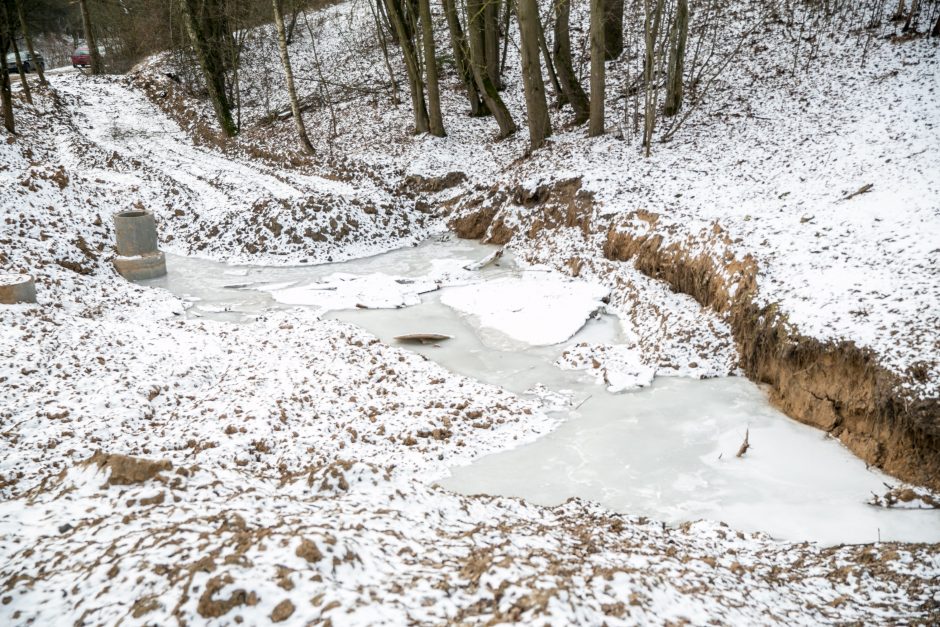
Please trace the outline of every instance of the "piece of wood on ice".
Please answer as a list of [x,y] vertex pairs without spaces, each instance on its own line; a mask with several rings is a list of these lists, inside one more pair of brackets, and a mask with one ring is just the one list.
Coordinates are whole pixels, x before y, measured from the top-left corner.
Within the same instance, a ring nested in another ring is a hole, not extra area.
[[403,342],[427,344],[452,339],[452,336],[430,333],[416,333],[397,336],[393,339]]
[[503,254],[503,249],[500,248],[481,260],[465,265],[463,269],[470,271],[482,269],[500,259]]

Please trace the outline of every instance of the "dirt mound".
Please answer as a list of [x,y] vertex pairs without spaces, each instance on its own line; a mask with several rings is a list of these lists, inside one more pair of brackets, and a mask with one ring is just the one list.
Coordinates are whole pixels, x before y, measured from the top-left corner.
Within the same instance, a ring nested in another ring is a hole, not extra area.
[[161,472],[171,470],[172,464],[166,460],[151,460],[118,454],[109,454],[99,451],[81,464],[88,466],[94,465],[100,470],[110,470],[108,482],[109,485],[129,485],[143,483],[152,479]]

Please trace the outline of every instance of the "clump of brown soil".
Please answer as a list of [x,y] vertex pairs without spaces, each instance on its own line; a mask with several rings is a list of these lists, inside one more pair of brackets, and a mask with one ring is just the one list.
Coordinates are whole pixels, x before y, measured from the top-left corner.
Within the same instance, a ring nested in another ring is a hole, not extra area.
[[285,599],[277,604],[273,610],[270,616],[272,622],[277,623],[287,620],[295,612],[295,606],[289,599]]
[[539,185],[534,189],[518,186],[506,192],[495,188],[485,191],[486,197],[476,194],[466,198],[458,211],[459,215],[451,220],[450,226],[459,237],[470,239],[483,239],[485,243],[504,245],[517,234],[506,222],[502,208],[509,203],[526,212],[526,221],[529,226],[525,234],[530,240],[546,230],[564,227],[577,227],[586,235],[590,233],[592,227],[591,218],[594,206],[594,199],[592,194],[582,189],[580,178],[572,178]]
[[248,593],[242,588],[234,590],[227,599],[215,599],[214,595],[221,589],[234,581],[231,576],[226,574],[209,579],[197,605],[197,612],[204,618],[217,618],[224,615],[235,607],[243,605],[253,606],[259,601],[254,592]]
[[315,543],[309,539],[303,538],[300,543],[295,552],[297,556],[302,558],[311,563],[319,562],[323,558],[323,554]]
[[83,462],[84,465],[94,465],[100,470],[109,469],[110,473],[108,481],[108,485],[130,485],[145,482],[154,478],[161,472],[171,470],[172,464],[167,460],[150,460],[118,454],[109,454],[99,451]]

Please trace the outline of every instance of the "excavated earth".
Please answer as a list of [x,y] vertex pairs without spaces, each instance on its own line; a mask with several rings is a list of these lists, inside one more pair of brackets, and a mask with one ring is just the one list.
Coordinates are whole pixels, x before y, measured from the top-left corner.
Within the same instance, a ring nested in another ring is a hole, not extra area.
[[[581,189],[580,179],[569,179],[529,191],[519,188],[478,190],[460,198],[449,226],[461,237],[518,248],[532,262],[554,262],[558,269],[578,277],[593,256],[630,264],[648,277],[665,282],[674,290],[688,295],[729,322],[740,356],[740,366],[750,379],[770,385],[772,402],[790,417],[833,435],[868,464],[909,482],[940,491],[940,399],[914,397],[903,388],[900,376],[879,365],[878,356],[849,342],[824,342],[800,333],[776,304],[759,304],[758,263],[751,254],[739,259],[730,249],[731,241],[722,226],[714,222],[709,241],[664,242],[670,234],[658,231],[659,215],[638,210],[611,220],[592,220],[596,213],[592,194]],[[568,257],[561,263],[547,251],[565,250],[565,238],[582,238],[579,255]],[[720,255],[700,250],[723,251]]]

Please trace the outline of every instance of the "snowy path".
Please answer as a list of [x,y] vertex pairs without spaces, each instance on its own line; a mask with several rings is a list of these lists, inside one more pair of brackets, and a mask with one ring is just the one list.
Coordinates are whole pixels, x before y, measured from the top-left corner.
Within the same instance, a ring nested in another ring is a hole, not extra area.
[[350,185],[321,177],[288,173],[263,164],[259,161],[244,163],[212,150],[195,146],[187,133],[150,102],[142,92],[128,87],[113,79],[100,79],[90,83],[87,77],[68,76],[56,81],[56,87],[76,112],[76,119],[84,123],[78,127],[90,141],[110,151],[114,151],[127,158],[141,161],[142,166],[169,177],[199,196],[205,206],[225,211],[237,206],[250,206],[255,200],[268,196],[281,199],[299,199],[314,191],[353,196],[358,191]]
[[142,91],[129,85],[124,77],[58,76],[53,84],[71,114],[74,133],[57,138],[62,163],[125,189],[127,205],[139,203],[156,213],[163,237],[172,251],[248,261],[270,260],[272,255],[286,263],[300,261],[330,261],[373,254],[422,239],[440,227],[424,213],[411,211],[411,201],[398,199],[367,177],[353,175],[348,182],[279,167],[258,159],[241,158],[213,148],[197,146],[185,130],[153,104]]

